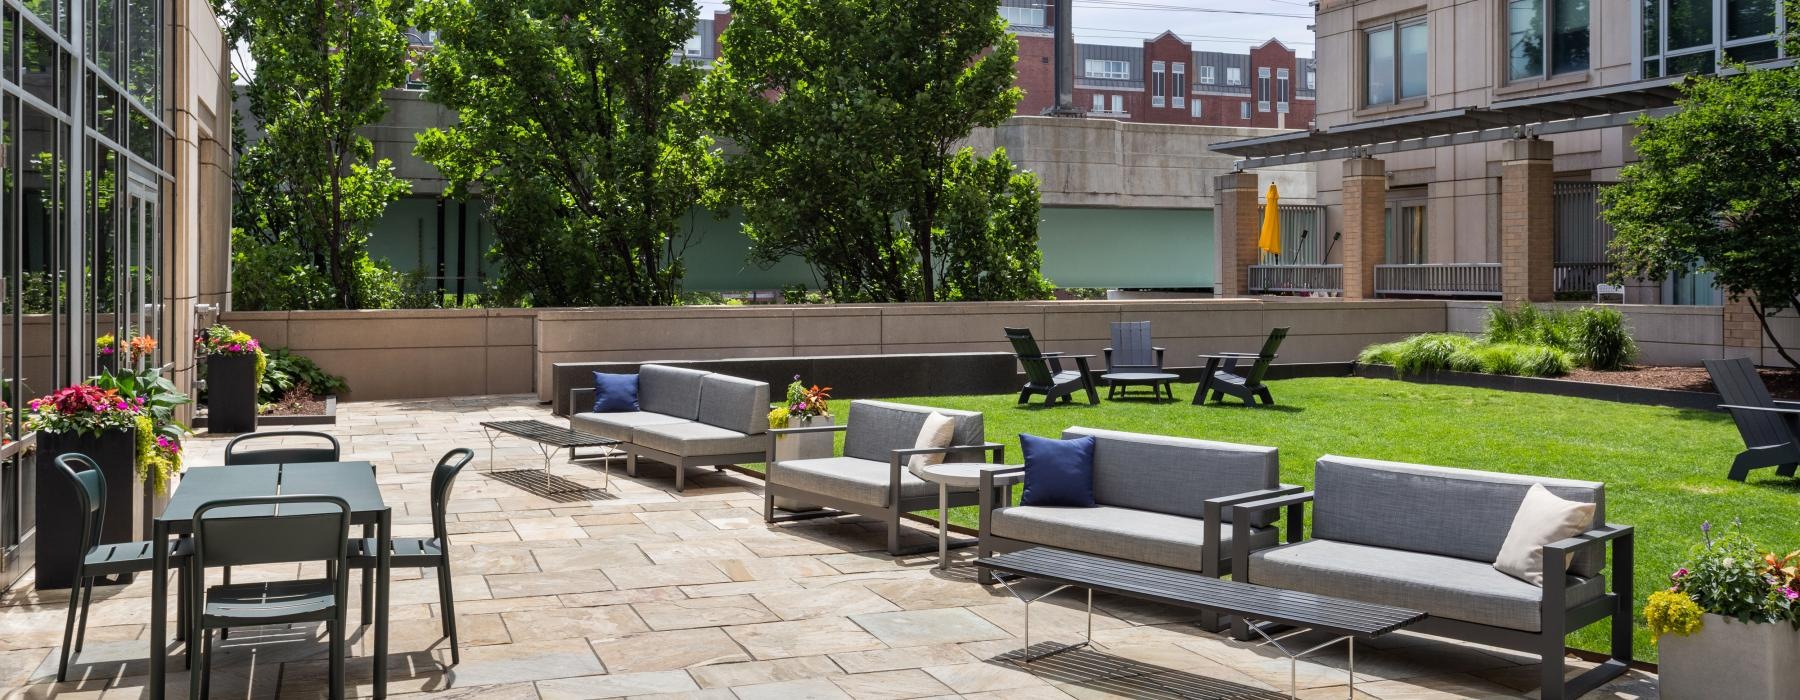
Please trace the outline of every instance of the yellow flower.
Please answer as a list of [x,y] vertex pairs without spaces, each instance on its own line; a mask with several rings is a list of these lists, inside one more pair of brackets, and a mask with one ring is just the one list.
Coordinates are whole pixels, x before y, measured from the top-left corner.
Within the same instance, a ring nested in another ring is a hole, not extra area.
[[768,415],[769,426],[776,428],[786,428],[791,413],[787,407],[778,407],[770,411]]
[[1645,618],[1650,631],[1658,637],[1667,634],[1675,634],[1679,636],[1688,636],[1702,628],[1703,622],[1703,610],[1686,593],[1670,590],[1663,590],[1650,595],[1644,609]]

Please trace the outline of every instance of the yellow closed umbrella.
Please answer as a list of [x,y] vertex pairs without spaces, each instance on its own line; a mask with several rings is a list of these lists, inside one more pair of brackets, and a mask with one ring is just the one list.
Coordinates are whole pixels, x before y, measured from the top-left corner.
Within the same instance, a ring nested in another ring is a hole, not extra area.
[[1271,183],[1267,192],[1262,225],[1258,245],[1260,250],[1278,258],[1281,252],[1281,238],[1278,209],[1278,192],[1275,184]]

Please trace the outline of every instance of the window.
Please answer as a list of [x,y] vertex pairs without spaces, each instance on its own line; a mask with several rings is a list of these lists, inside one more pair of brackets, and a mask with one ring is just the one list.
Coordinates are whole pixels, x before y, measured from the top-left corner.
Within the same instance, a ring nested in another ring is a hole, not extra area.
[[1240,102],[1240,118],[1244,120],[1249,120],[1251,117],[1251,111],[1250,104],[1248,101]]
[[1377,25],[1364,29],[1364,92],[1366,105],[1391,104],[1424,97],[1426,93],[1426,81],[1428,42],[1426,18],[1419,17],[1392,23]]
[[1197,66],[1198,74],[1198,80],[1200,84],[1215,84],[1215,67],[1210,65]]
[[1086,59],[1085,64],[1085,76],[1091,78],[1128,80],[1131,76],[1129,62],[1120,60]]
[[1152,65],[1152,90],[1151,107],[1165,107],[1165,86],[1164,82],[1165,64],[1161,61],[1155,61]]
[[1102,113],[1106,111],[1105,106],[1105,96],[1101,94],[1094,94],[1092,97],[1092,107],[1091,111],[1098,113]]
[[1124,108],[1122,95],[1113,94],[1111,100],[1112,108],[1111,112],[1122,114],[1125,112]]
[[688,39],[684,45],[684,52],[686,56],[693,57],[700,57],[702,54],[702,39],[697,35]]
[[1185,107],[1186,97],[1188,90],[1186,72],[1186,63],[1173,63],[1171,77],[1172,83],[1170,91],[1171,101],[1171,106],[1178,109]]
[[1754,62],[1779,58],[1785,55],[1778,40],[1791,23],[1778,14],[1778,0],[1642,0],[1641,10],[1643,21],[1642,50],[1642,77],[1649,78],[1686,73],[1712,73],[1727,61]]
[[1305,73],[1305,90],[1312,91],[1316,90],[1316,70],[1308,69]]
[[1202,101],[1198,99],[1193,99],[1190,104],[1190,113],[1193,118],[1200,118],[1203,116]]
[[1276,98],[1278,112],[1287,112],[1290,92],[1290,71],[1284,67],[1276,71]]
[[1234,86],[1243,84],[1241,69],[1237,67],[1227,67],[1225,73],[1225,84]]
[[1040,27],[1046,26],[1046,13],[1044,5],[1040,2],[1029,2],[1023,5],[1016,5],[1003,2],[999,7],[1000,16],[1012,25]]
[[1561,74],[1584,71],[1589,67],[1589,0],[1507,0],[1506,10],[1508,79],[1514,81],[1538,79]]
[[1401,200],[1389,204],[1386,213],[1386,240],[1385,263],[1390,264],[1424,264],[1428,261],[1426,248],[1428,228],[1427,223],[1427,208],[1422,198],[1397,193]]
[[1257,106],[1259,112],[1270,112],[1271,92],[1271,76],[1270,69],[1266,66],[1257,68],[1258,75],[1256,88]]

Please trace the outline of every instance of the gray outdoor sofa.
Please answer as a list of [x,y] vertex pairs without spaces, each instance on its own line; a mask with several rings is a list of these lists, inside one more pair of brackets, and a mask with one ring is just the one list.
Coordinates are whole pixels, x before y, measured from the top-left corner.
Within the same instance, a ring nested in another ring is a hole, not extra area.
[[[639,412],[571,413],[568,421],[572,430],[620,440],[618,448],[627,454],[627,473],[635,476],[638,457],[645,456],[674,466],[676,491],[684,490],[687,467],[763,462],[770,388],[767,383],[684,368],[647,364],[638,369]],[[570,408],[591,407],[595,400],[593,387],[572,389]]]
[[[1300,492],[1300,487],[1279,485],[1278,448],[1078,427],[1063,431],[1063,439],[1094,436],[1093,483],[1096,508],[1010,505],[1010,486],[1023,480],[1023,468],[997,469],[984,473],[980,493],[980,553],[982,557],[1041,545],[1203,573],[1216,578],[1232,572],[1233,535],[1245,538],[1251,551],[1277,545],[1279,532],[1271,524],[1274,513],[1263,513],[1252,520],[1246,533],[1236,533],[1225,525],[1234,521],[1231,504]],[[1217,627],[1216,617],[1207,614],[1201,623],[1210,629]],[[984,570],[981,582],[991,584]]]
[[[906,468],[912,454],[945,453],[948,462],[982,462],[986,452],[997,462],[1004,460],[1004,446],[986,441],[982,413],[868,400],[851,401],[846,424],[770,430],[766,442],[767,465],[764,500],[764,521],[772,523],[848,512],[876,518],[887,525],[887,551],[896,556],[935,547],[935,542],[904,551],[899,547],[900,519],[907,512],[938,508],[938,487],[915,476]],[[845,431],[841,456],[781,461],[775,460],[775,440],[779,435]],[[921,428],[932,411],[954,419],[951,446],[944,448],[913,448]],[[832,510],[782,515],[776,514],[775,499],[779,497]],[[953,488],[947,493],[950,507],[977,504],[975,489]]]
[[[1632,527],[1605,524],[1604,487],[1601,483],[1464,470],[1326,455],[1316,462],[1315,491],[1238,504],[1240,511],[1269,514],[1286,507],[1289,544],[1257,551],[1246,550],[1245,524],[1240,524],[1236,556],[1249,564],[1235,575],[1257,584],[1421,610],[1430,616],[1407,630],[1540,654],[1543,700],[1574,698],[1625,672],[1632,658]],[[1589,532],[1544,546],[1545,585],[1541,588],[1496,570],[1493,565],[1530,485],[1541,484],[1559,498],[1597,504]],[[1611,616],[1611,659],[1564,683],[1565,635]],[[1303,539],[1304,503],[1312,503],[1312,539]],[[1612,550],[1612,589],[1603,574],[1609,542]],[[1250,636],[1240,621],[1235,632],[1241,640]]]

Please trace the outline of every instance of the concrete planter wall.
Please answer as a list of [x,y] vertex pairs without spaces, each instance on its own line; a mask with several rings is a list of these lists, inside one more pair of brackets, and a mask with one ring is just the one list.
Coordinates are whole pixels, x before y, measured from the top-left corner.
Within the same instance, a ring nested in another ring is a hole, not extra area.
[[[827,432],[807,434],[783,435],[775,437],[775,461],[828,458],[833,456],[836,433]],[[834,418],[828,415],[811,418],[789,418],[786,428],[834,426]],[[785,497],[776,497],[773,504],[778,508],[792,512],[804,512],[818,510],[818,506],[799,502]]]
[[38,589],[60,589],[72,586],[83,515],[77,507],[77,497],[74,488],[55,462],[58,456],[71,453],[83,454],[94,460],[104,480],[107,500],[99,543],[115,543],[149,539],[148,522],[160,501],[136,476],[136,430],[112,430],[95,435],[38,433],[37,441],[35,512],[37,533],[36,548],[37,575],[35,584]]
[[1794,673],[1800,668],[1800,631],[1787,624],[1746,624],[1714,614],[1705,614],[1703,628],[1691,636],[1665,635],[1659,639],[1658,691],[1664,700],[1681,700],[1728,697],[1737,700],[1781,700],[1795,697]]

